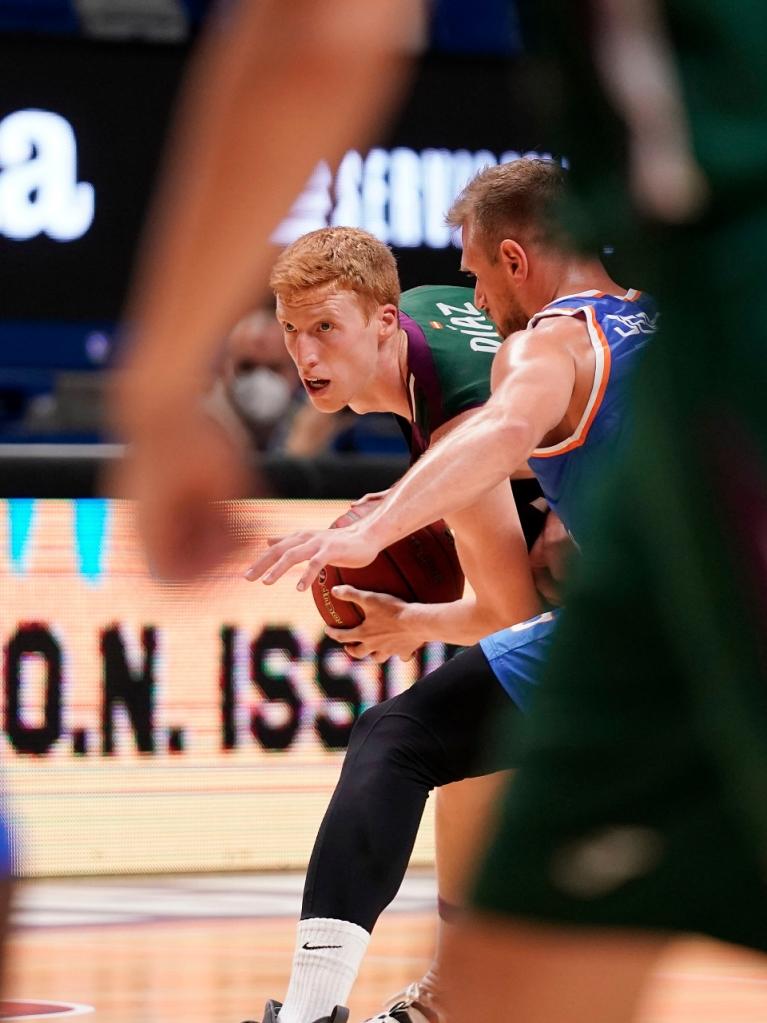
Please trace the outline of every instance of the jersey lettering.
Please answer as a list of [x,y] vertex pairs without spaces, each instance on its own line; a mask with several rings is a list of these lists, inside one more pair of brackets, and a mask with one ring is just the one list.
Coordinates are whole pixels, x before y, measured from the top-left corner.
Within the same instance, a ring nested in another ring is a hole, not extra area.
[[451,314],[457,314],[464,317],[467,314],[473,317],[482,319],[483,315],[470,301],[467,301],[462,308],[441,302],[437,303],[437,307],[444,316],[451,317]]
[[459,327],[464,327],[471,328],[472,333],[479,331],[494,334],[495,332],[494,328],[481,317],[470,317],[452,317],[450,321],[452,325]]
[[470,337],[470,347],[473,351],[482,352],[496,352],[503,342],[494,327],[484,316],[480,310],[471,302],[467,301],[463,307],[456,306],[441,302],[436,303],[437,308],[443,316],[448,317],[447,329],[462,333]]
[[653,335],[657,329],[659,313],[651,316],[644,312],[624,316],[609,314],[603,318],[621,325],[614,328],[617,334],[624,339],[638,334]]
[[500,337],[493,338],[489,337],[473,336],[470,341],[470,346],[472,350],[479,352],[497,352],[502,344]]

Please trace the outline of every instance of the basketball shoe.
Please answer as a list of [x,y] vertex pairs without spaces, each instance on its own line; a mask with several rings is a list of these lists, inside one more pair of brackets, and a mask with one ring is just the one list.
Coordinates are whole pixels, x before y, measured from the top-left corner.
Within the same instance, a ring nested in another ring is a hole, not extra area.
[[415,981],[388,1001],[385,1007],[385,1011],[371,1018],[367,1023],[445,1023],[445,1016],[432,991],[421,981]]
[[[337,1005],[329,1015],[315,1020],[314,1023],[347,1023],[349,1015],[349,1010],[345,1007]],[[261,1023],[279,1023],[279,1012],[282,1006],[281,1002],[270,999],[266,1003]],[[245,1023],[255,1023],[255,1021],[245,1021]]]

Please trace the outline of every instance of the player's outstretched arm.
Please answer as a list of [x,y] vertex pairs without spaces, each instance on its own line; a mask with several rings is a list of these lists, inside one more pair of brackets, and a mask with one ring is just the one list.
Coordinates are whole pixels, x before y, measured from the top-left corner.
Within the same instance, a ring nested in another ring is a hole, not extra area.
[[[275,582],[291,568],[304,561],[308,564],[296,588],[303,590],[310,586],[323,566],[327,564],[349,567],[360,567],[370,563],[381,550],[424,525],[472,503],[471,497],[466,499],[452,467],[453,458],[462,464],[473,462],[472,491],[480,493],[496,485],[508,476],[508,461],[503,457],[510,449],[506,442],[514,435],[517,448],[532,450],[525,437],[525,424],[514,422],[505,430],[502,406],[488,402],[475,418],[452,433],[449,448],[442,441],[423,456],[366,518],[341,529],[297,532],[277,541],[245,572],[250,581],[262,578],[267,585]],[[493,461],[491,447],[499,443],[498,457]],[[400,508],[399,495],[405,493],[405,506]],[[418,471],[428,461],[427,471]]]
[[564,323],[524,332],[507,341],[497,355],[494,370],[495,391],[487,403],[473,416],[429,449],[366,518],[343,529],[296,533],[277,542],[246,572],[247,579],[273,583],[296,564],[308,562],[297,588],[307,589],[325,563],[356,568],[367,564],[385,547],[437,519],[470,506],[503,481],[527,458],[546,434],[561,422],[568,408],[574,386],[575,366],[561,336],[574,325]]

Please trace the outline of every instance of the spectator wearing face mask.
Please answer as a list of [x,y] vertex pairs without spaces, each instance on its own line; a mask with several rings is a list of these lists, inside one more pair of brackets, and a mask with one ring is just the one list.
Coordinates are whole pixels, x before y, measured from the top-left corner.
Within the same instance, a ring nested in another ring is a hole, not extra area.
[[292,363],[285,350],[281,330],[271,310],[263,308],[250,313],[238,322],[227,337],[217,377],[206,399],[206,408],[229,432],[246,441],[251,448],[262,451],[268,448],[276,426],[287,413],[299,382]]
[[281,327],[276,320],[272,309],[265,307],[249,313],[238,322],[227,337],[215,380],[205,399],[205,409],[235,441],[255,451],[278,451],[297,457],[310,456],[326,449],[351,417],[340,412],[337,416],[318,415],[304,399],[303,388],[284,344]]

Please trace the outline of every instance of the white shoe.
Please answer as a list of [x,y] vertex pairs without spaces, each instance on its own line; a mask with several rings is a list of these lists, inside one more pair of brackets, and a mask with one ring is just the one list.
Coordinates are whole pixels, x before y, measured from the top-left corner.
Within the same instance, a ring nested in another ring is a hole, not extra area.
[[445,1023],[444,1015],[432,991],[420,981],[415,981],[389,1000],[386,1004],[385,1011],[371,1018],[367,1023]]

